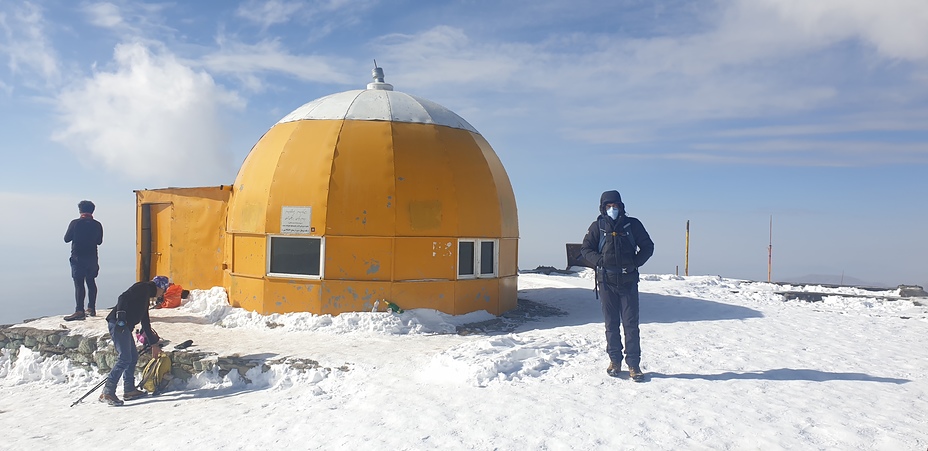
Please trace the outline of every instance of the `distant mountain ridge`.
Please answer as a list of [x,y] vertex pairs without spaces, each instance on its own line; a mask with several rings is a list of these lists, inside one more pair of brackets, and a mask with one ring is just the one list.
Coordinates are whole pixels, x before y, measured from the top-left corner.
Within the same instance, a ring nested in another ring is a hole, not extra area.
[[853,277],[845,275],[808,274],[808,275],[789,277],[784,277],[779,281],[797,284],[815,284],[838,285],[872,287],[896,288],[896,285],[890,285],[883,283],[869,282]]

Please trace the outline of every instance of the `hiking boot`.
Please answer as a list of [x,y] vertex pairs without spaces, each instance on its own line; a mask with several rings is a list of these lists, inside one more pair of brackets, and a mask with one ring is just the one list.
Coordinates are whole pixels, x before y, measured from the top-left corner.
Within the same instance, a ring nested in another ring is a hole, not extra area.
[[606,371],[609,376],[614,377],[618,377],[620,376],[621,368],[621,362],[616,362],[612,361],[614,362],[610,362],[610,364]]
[[85,315],[90,317],[94,317],[96,316],[96,312],[94,308],[87,308],[89,309],[85,310]]
[[633,381],[638,382],[642,382],[644,379],[644,374],[639,367],[635,366],[629,366],[629,376]]
[[137,388],[134,388],[130,391],[125,391],[123,399],[126,401],[130,401],[148,396],[146,392],[138,390]]
[[66,321],[83,320],[85,319],[85,313],[82,311],[77,311],[72,314],[64,317],[63,319]]
[[99,398],[99,401],[107,403],[110,406],[121,406],[125,403],[114,394],[102,393]]

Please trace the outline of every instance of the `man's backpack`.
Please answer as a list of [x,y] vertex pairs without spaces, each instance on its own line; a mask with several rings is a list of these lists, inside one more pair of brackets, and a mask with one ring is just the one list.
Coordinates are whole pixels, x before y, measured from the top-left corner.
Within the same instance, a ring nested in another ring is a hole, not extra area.
[[171,356],[165,352],[161,352],[157,357],[150,360],[143,369],[138,387],[140,389],[155,395],[159,394],[166,389],[170,381],[170,374],[172,366]]

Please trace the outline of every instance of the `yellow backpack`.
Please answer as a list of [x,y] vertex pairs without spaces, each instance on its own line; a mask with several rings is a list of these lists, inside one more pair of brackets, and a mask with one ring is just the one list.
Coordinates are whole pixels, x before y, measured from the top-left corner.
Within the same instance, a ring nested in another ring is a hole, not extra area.
[[166,388],[170,380],[166,375],[171,372],[172,362],[169,354],[165,352],[161,352],[158,357],[154,358],[147,363],[142,372],[140,382],[137,387],[154,395],[158,394]]

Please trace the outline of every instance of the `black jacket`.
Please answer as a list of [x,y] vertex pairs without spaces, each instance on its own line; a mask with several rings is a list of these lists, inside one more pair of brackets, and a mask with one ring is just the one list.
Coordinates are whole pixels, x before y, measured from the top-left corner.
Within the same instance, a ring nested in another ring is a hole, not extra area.
[[126,329],[133,329],[137,324],[141,323],[142,330],[147,336],[152,337],[156,336],[151,327],[149,313],[149,304],[150,298],[155,297],[157,288],[153,282],[149,281],[145,281],[136,283],[119,296],[116,308],[113,309],[106,318],[107,321],[116,323],[117,312],[124,311],[125,313]]
[[[581,246],[581,254],[590,266],[597,268],[599,280],[616,284],[621,283],[637,282],[639,278],[638,268],[644,265],[653,254],[654,244],[643,225],[638,219],[627,216],[618,191],[607,191],[601,196],[599,217],[590,226]],[[617,203],[619,207],[619,216],[615,221],[606,214],[605,203]]]
[[64,237],[64,242],[71,242],[71,255],[83,257],[97,257],[97,246],[101,245],[103,241],[103,229],[102,224],[91,217],[82,217],[71,221]]

